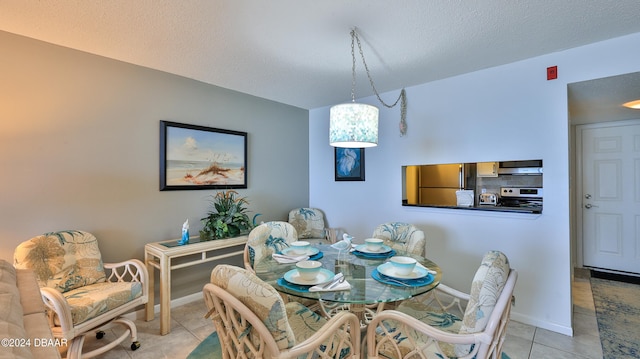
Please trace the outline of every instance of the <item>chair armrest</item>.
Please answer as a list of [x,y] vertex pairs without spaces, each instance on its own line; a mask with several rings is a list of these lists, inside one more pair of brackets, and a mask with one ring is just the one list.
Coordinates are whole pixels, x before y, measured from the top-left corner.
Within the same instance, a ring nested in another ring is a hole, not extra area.
[[470,295],[447,286],[447,285],[440,283],[436,288],[437,291],[440,291],[457,298],[468,302],[470,298]]
[[[72,338],[76,335],[71,332],[73,329],[73,322],[71,310],[66,299],[61,292],[53,288],[45,287],[41,287],[40,291],[44,304],[52,313],[48,313],[48,317],[49,325],[54,333],[58,337],[66,332],[68,340]],[[53,312],[59,321],[59,325],[55,324]],[[56,329],[57,327],[61,328],[61,332],[55,333],[60,329]]]
[[[361,334],[359,321],[355,314],[349,312],[343,311],[332,317],[325,324],[322,329],[314,334],[306,340],[297,344],[286,352],[282,358],[295,358],[304,354],[311,353],[320,346],[320,344],[335,335],[335,332],[342,331],[348,334],[342,342],[338,343],[338,348],[343,348],[350,347],[351,349],[349,358],[355,359],[360,357],[360,334]],[[348,337],[350,344],[345,342]]]
[[122,282],[126,281],[133,282],[141,282],[143,289],[143,295],[148,296],[148,289],[149,275],[146,266],[139,260],[135,259],[131,259],[126,261],[115,263],[104,263],[104,268],[110,272],[107,277],[107,281],[114,282]]

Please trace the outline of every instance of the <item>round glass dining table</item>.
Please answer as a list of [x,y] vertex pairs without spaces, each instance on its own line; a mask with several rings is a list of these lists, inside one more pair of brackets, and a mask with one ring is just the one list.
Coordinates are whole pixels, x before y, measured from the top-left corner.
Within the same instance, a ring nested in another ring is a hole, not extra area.
[[395,255],[408,255],[436,274],[428,274],[434,278],[430,283],[423,285],[407,285],[400,281],[386,280],[387,284],[373,278],[374,270],[387,261],[388,257],[381,255],[376,259],[369,255],[362,256],[346,250],[340,251],[327,244],[317,244],[313,246],[319,249],[321,257],[317,260],[321,262],[324,269],[328,270],[335,274],[342,273],[351,287],[349,290],[311,292],[303,288],[283,282],[283,276],[289,271],[296,268],[294,263],[281,264],[268,255],[253,266],[258,277],[267,282],[279,291],[290,295],[310,299],[317,299],[329,306],[339,304],[349,304],[350,311],[361,312],[365,306],[370,307],[374,304],[401,301],[429,291],[437,287],[440,282],[442,274],[439,266],[429,259],[419,256],[407,254],[400,250],[395,250]]

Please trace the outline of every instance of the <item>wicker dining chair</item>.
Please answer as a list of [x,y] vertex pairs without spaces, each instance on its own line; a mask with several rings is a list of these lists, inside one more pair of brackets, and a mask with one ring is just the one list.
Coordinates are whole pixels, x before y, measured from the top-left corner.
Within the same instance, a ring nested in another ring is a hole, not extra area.
[[371,237],[383,239],[385,244],[396,250],[401,250],[414,255],[425,256],[425,251],[426,241],[424,232],[412,224],[401,222],[387,222],[376,227]]
[[372,359],[382,358],[461,359],[500,359],[510,313],[513,293],[517,278],[517,271],[510,268],[506,255],[497,251],[490,251],[484,257],[481,264],[474,277],[470,294],[463,293],[441,284],[433,290],[425,294],[417,296],[401,303],[396,310],[386,310],[380,313],[371,321],[367,330],[367,358]]
[[211,282],[205,285],[203,291],[205,302],[209,311],[207,317],[212,317],[223,351],[223,358],[323,358],[358,359],[360,355],[360,331],[357,318],[353,313],[343,312],[328,320],[297,302],[285,303],[275,288],[260,279],[250,271],[239,267],[221,264],[216,266],[211,273]]
[[253,265],[266,257],[278,252],[288,247],[290,243],[298,240],[297,232],[293,225],[282,221],[269,221],[261,224],[252,229],[248,236],[247,242],[244,249],[243,258],[245,269],[254,272]]

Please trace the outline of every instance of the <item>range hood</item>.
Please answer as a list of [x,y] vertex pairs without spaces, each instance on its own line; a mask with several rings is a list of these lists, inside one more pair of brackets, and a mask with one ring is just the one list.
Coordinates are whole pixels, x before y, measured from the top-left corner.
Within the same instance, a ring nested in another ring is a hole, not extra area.
[[529,160],[525,161],[507,161],[499,162],[498,173],[500,175],[542,175],[543,171],[542,160]]

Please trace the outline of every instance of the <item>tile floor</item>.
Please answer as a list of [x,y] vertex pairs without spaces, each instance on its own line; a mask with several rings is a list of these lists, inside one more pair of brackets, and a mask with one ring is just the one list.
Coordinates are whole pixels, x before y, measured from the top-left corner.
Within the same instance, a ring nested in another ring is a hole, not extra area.
[[[572,337],[512,321],[509,324],[505,341],[504,350],[513,359],[602,359],[602,353],[590,284],[588,271],[576,270],[576,277],[573,284],[574,308],[574,336]],[[128,347],[130,343],[125,341],[126,346],[121,346],[96,358],[102,359],[143,358],[184,358],[205,338],[214,330],[211,320],[203,318],[205,311],[204,301],[199,300],[172,309],[171,334],[164,336],[159,336],[159,318],[146,323],[143,319],[136,320],[141,348],[132,352]],[[116,333],[122,332],[118,327],[107,331],[107,340],[115,338]],[[85,346],[95,346],[96,339],[87,339]]]

